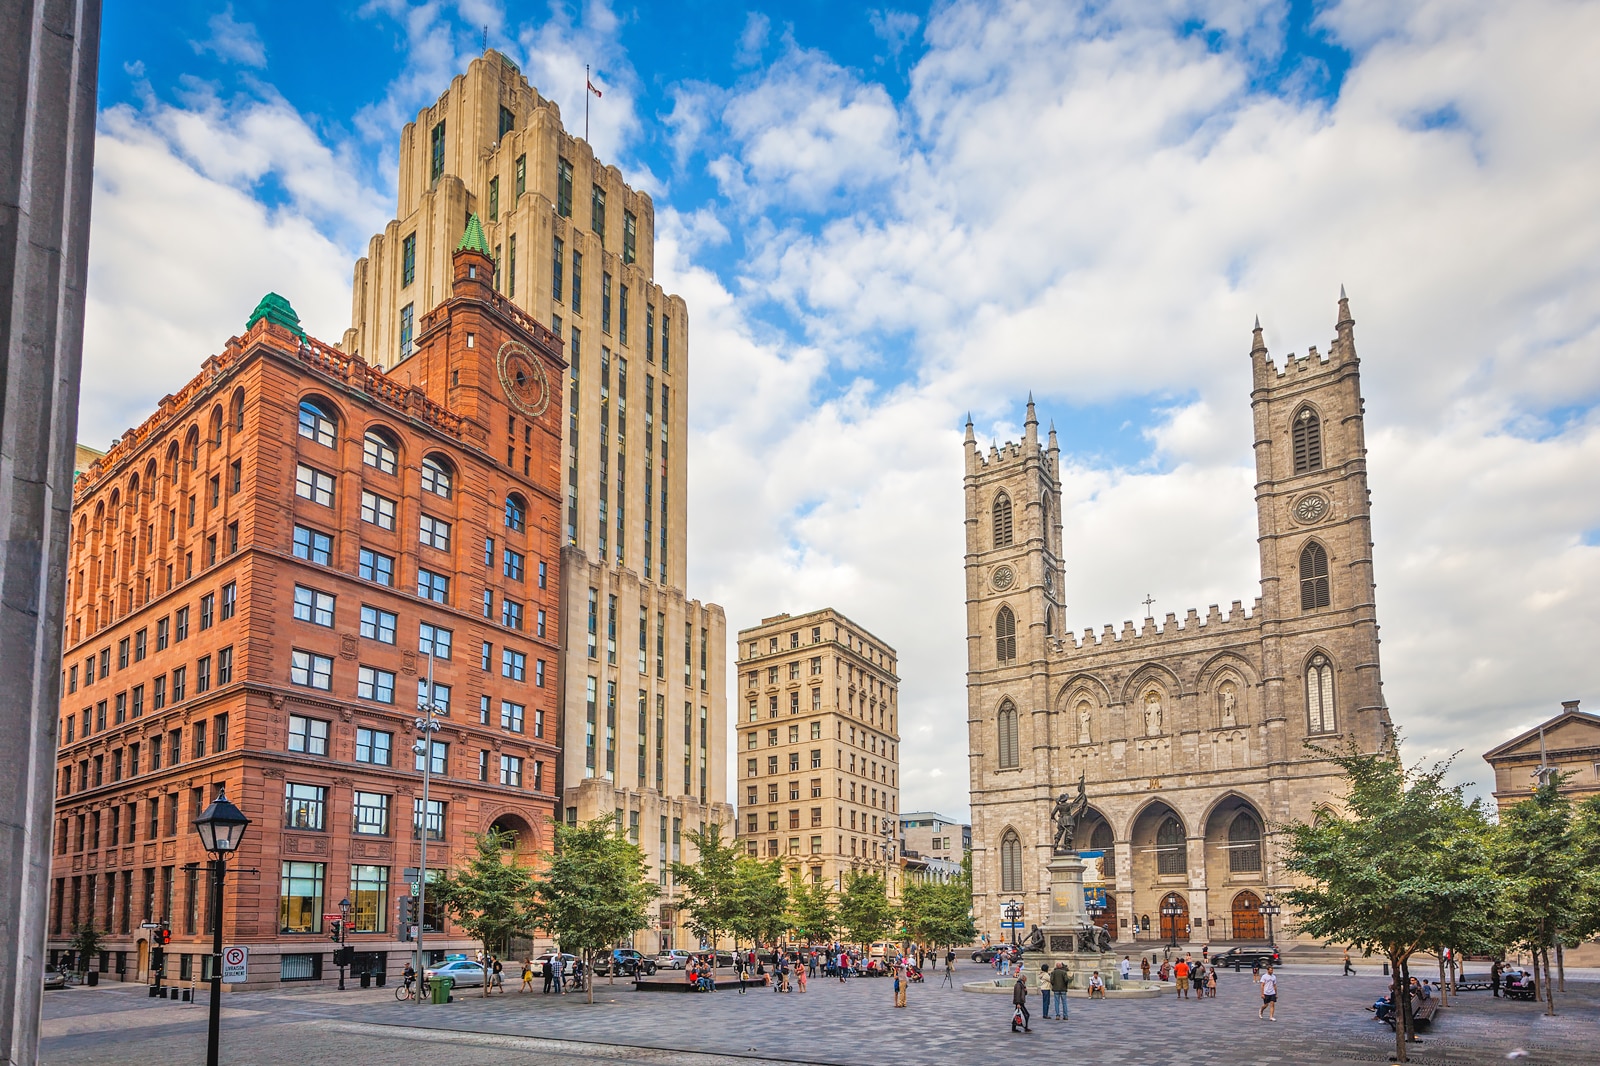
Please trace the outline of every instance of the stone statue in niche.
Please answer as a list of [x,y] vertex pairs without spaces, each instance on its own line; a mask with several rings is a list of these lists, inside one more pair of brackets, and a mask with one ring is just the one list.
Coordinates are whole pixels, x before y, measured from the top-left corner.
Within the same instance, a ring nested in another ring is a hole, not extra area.
[[1236,704],[1237,699],[1235,686],[1230,682],[1224,684],[1219,688],[1218,698],[1221,727],[1230,728],[1237,725]]
[[1089,702],[1085,701],[1077,704],[1078,724],[1078,744],[1091,744],[1091,708]]
[[1153,737],[1162,734],[1162,713],[1161,696],[1158,690],[1152,689],[1145,694],[1144,701],[1144,711],[1146,735]]

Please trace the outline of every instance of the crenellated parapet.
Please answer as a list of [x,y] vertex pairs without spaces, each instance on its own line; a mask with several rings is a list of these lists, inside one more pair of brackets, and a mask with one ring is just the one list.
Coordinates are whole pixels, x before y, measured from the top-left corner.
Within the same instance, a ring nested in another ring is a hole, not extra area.
[[1158,626],[1153,618],[1147,618],[1137,629],[1131,620],[1125,620],[1120,631],[1107,623],[1098,634],[1093,628],[1085,628],[1080,635],[1069,633],[1052,642],[1052,653],[1070,660],[1075,653],[1097,654],[1112,647],[1134,653],[1145,647],[1151,656],[1163,654],[1166,647],[1181,641],[1195,639],[1210,639],[1230,633],[1251,633],[1261,629],[1261,600],[1258,596],[1248,612],[1241,601],[1233,600],[1226,615],[1213,603],[1203,619],[1195,608],[1190,608],[1181,623],[1175,613],[1166,613],[1164,622]]

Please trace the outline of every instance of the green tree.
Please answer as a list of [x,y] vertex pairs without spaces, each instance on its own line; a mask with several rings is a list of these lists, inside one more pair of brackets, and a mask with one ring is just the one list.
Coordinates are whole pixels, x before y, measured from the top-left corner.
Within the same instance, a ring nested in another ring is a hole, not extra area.
[[883,880],[879,875],[853,871],[846,876],[838,907],[838,920],[848,940],[870,948],[871,943],[881,938],[895,925],[895,909],[887,898]]
[[104,944],[101,932],[90,922],[85,922],[74,929],[70,943],[76,960],[76,973],[85,973],[89,970],[91,957],[98,954]]
[[787,903],[788,891],[784,883],[783,868],[780,860],[765,861],[741,855],[735,862],[733,881],[731,930],[736,938],[746,939],[756,944],[774,944],[781,940],[788,927]]
[[831,885],[824,881],[807,881],[799,869],[791,871],[789,890],[789,924],[798,937],[810,943],[830,943],[838,930],[838,923]]
[[[533,899],[529,912],[533,924],[555,938],[562,950],[584,958],[586,973],[593,975],[593,953],[628,937],[649,924],[649,906],[659,893],[658,886],[647,879],[643,851],[625,837],[613,818],[608,815],[574,827],[554,821],[553,845],[543,872],[533,880]],[[593,977],[587,983],[589,1003],[593,1002]]]
[[906,886],[901,905],[901,923],[906,935],[916,942],[934,947],[971,943],[978,935],[971,915],[972,899],[970,879],[964,874],[952,878],[948,883],[928,882],[909,882]]
[[742,857],[735,841],[722,842],[722,826],[712,823],[704,829],[684,834],[696,850],[697,857],[694,863],[673,862],[670,867],[684,907],[688,914],[687,926],[703,943],[715,948],[721,937],[731,934],[738,917],[737,862]]
[[1550,774],[1528,798],[1502,808],[1493,841],[1494,868],[1503,877],[1502,892],[1496,908],[1505,942],[1522,946],[1534,956],[1536,971],[1540,971],[1547,1014],[1556,1014],[1549,955],[1554,943],[1576,930],[1581,939],[1587,871],[1584,867],[1572,803],[1559,789],[1565,774]]
[[481,944],[485,953],[483,995],[489,995],[488,955],[503,953],[512,937],[530,935],[535,926],[529,912],[533,887],[533,872],[517,860],[515,852],[516,836],[513,832],[491,828],[488,832],[474,837],[475,848],[466,864],[429,886],[429,901],[436,898],[466,932]]
[[1411,1013],[1407,985],[1411,955],[1443,945],[1476,946],[1486,936],[1486,917],[1499,889],[1488,858],[1488,827],[1478,801],[1466,802],[1460,785],[1449,789],[1442,783],[1449,763],[1409,770],[1403,765],[1397,737],[1393,745],[1376,753],[1360,753],[1352,745],[1343,753],[1313,748],[1344,769],[1349,787],[1343,813],[1324,812],[1312,822],[1283,826],[1288,842],[1286,868],[1303,882],[1284,894],[1299,931],[1329,943],[1347,944],[1386,957],[1397,980],[1396,1058],[1404,1062]]

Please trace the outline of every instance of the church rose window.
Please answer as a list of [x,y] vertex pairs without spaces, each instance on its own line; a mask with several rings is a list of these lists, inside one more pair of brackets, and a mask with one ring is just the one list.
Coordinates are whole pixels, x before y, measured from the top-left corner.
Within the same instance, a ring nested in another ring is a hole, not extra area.
[[1299,562],[1302,610],[1311,610],[1330,606],[1329,571],[1327,555],[1322,545],[1314,541],[1307,544],[1301,552]]

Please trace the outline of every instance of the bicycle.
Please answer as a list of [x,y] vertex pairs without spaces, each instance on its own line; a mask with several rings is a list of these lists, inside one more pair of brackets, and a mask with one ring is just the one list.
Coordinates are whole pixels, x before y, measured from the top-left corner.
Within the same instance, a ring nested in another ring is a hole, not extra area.
[[[408,979],[395,989],[395,997],[398,1002],[403,1002],[417,999],[419,994],[415,979]],[[422,992],[426,992],[426,982],[423,982]]]

